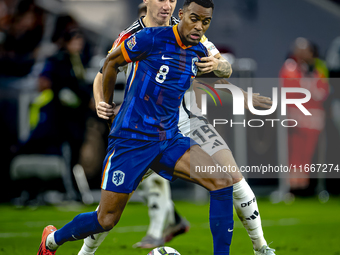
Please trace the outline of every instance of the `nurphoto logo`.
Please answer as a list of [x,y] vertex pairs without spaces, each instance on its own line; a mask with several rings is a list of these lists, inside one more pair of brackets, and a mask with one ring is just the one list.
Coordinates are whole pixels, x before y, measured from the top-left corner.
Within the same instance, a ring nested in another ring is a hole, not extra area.
[[[213,87],[203,83],[199,83],[209,88],[216,95],[222,107],[222,102],[220,97],[215,89],[226,89],[230,91],[233,99],[233,115],[245,115],[244,101],[247,100],[247,104],[250,112],[255,115],[260,116],[267,116],[273,114],[277,110],[279,102],[278,97],[278,88],[274,87],[272,89],[272,106],[268,109],[256,109],[253,105],[253,87],[247,87],[247,98],[244,98],[244,94],[240,88],[231,84],[215,84]],[[287,105],[295,105],[304,115],[308,116],[312,115],[303,104],[308,102],[311,98],[311,94],[309,90],[305,88],[291,87],[282,87],[280,92],[281,96],[280,100],[281,106],[281,116],[287,116]],[[236,125],[242,125],[245,127],[247,123],[249,127],[262,127],[265,122],[270,122],[272,127],[274,127],[276,122],[280,122],[283,127],[294,127],[298,125],[298,121],[294,119],[282,119],[284,120],[276,119],[251,119],[246,122],[246,120],[239,122],[234,122],[230,120],[219,118],[221,119],[213,119],[213,126],[220,125],[230,124],[231,126]],[[212,94],[207,89],[199,88],[207,93],[201,95],[201,109],[203,115],[207,115],[207,94],[212,98],[217,107],[217,103]],[[302,96],[298,98],[287,98],[288,93],[300,94]]]

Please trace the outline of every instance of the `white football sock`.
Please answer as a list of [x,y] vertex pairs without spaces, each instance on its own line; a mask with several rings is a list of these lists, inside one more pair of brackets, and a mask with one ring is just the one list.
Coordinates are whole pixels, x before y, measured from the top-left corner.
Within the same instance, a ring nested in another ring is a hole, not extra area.
[[46,240],[46,244],[47,248],[53,251],[57,249],[59,247],[56,243],[54,237],[55,232],[53,232],[47,236]]
[[[84,239],[84,243],[81,249],[78,254],[79,255],[93,255],[98,248],[104,240],[108,234],[110,232],[108,231],[100,233],[96,234],[95,234]],[[99,207],[99,205],[96,209],[97,212]]]
[[[175,216],[175,210],[173,201],[172,201],[170,197],[169,202],[167,208],[168,208],[166,224],[166,226],[169,225],[175,225],[176,221]],[[169,189],[170,191],[170,186]]]
[[244,178],[240,182],[233,184],[233,200],[236,211],[239,218],[247,231],[249,236],[253,243],[253,248],[256,250],[260,249],[264,245],[268,245],[264,237],[262,228],[261,224],[261,220],[257,203],[256,198],[252,190]]
[[161,177],[156,174],[154,174],[149,177],[143,181],[144,188],[146,191],[145,193],[149,210],[149,215],[150,221],[148,229],[147,234],[157,239],[161,238],[163,234],[163,230],[169,214],[169,210],[173,210],[173,206],[172,202],[170,198],[170,186],[168,181]]
[[108,234],[109,232],[108,230],[107,232],[103,232],[101,233],[95,234],[84,239],[84,243],[81,249],[78,254],[79,255],[93,255],[100,245],[104,240]]

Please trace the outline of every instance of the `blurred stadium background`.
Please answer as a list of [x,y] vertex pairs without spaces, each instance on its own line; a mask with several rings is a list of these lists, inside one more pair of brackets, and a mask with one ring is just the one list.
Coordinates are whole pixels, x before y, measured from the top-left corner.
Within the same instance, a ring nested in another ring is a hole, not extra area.
[[[82,130],[83,134],[77,141],[74,137],[59,141],[56,151],[34,151],[24,146],[34,130],[34,110],[43,85],[41,78],[46,59],[56,53],[68,25],[80,31],[84,39],[84,46],[81,52],[84,70],[82,81],[83,90],[90,93],[92,82],[113,42],[121,31],[138,18],[137,7],[142,0],[0,0],[0,128],[2,136],[0,145],[1,165],[0,192],[0,254],[22,254],[22,242],[29,253],[35,252],[42,227],[52,219],[61,226],[79,212],[92,210],[100,198],[100,187],[101,164],[105,155],[107,130],[106,123],[97,118],[90,100]],[[252,86],[255,91],[271,97],[271,86],[278,86],[280,70],[292,52],[292,43],[299,37],[307,38],[315,47],[315,56],[328,63],[330,96],[324,102],[326,115],[325,124],[319,136],[311,163],[340,165],[340,124],[339,90],[340,60],[340,2],[336,0],[215,0],[216,7],[212,24],[206,35],[232,63],[234,83],[244,88]],[[255,178],[249,174],[246,178],[260,200],[259,204],[267,240],[276,242],[271,246],[278,249],[278,254],[340,254],[340,249],[336,241],[339,237],[337,230],[340,225],[338,218],[340,210],[340,174],[335,178],[329,178],[317,173],[309,175],[308,183],[296,189],[290,187],[289,176],[278,173],[270,178]],[[270,128],[266,125],[258,129],[218,127],[218,131],[224,135],[239,165],[281,164],[288,165],[289,160],[287,130],[279,127]],[[208,195],[206,191],[177,180],[172,186],[174,200],[183,200],[179,205],[179,210],[191,221],[193,233],[172,243],[184,254],[205,254],[211,251],[211,237],[208,229],[207,206]],[[140,204],[142,198],[136,194],[133,198],[134,203],[127,210],[126,214],[117,231],[98,254],[109,254],[112,249],[118,254],[134,253],[143,255],[148,252],[131,250],[130,246],[142,237],[147,225],[147,209]],[[248,241],[245,232],[241,228],[235,232],[233,250],[243,254],[250,254],[251,250],[242,245]],[[115,101],[120,102],[123,96],[124,77],[120,75]],[[68,246],[63,254],[77,254],[79,243]],[[137,221],[132,216],[134,212],[144,215],[143,220]],[[223,95],[228,107],[232,108],[231,98]],[[229,109],[225,114],[226,118],[236,120]],[[178,0],[175,16],[184,1]],[[214,119],[214,112],[208,113],[208,119]],[[338,67],[332,59],[337,53]],[[190,250],[185,246],[188,242],[194,244]],[[43,207],[50,204],[57,207]],[[281,118],[275,114],[271,118]],[[77,144],[81,138],[83,143]]]

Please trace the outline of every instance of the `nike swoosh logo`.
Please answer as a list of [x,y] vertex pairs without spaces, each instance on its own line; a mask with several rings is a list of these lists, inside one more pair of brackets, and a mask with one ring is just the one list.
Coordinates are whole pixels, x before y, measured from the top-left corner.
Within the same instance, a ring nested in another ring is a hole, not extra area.
[[163,55],[162,58],[162,60],[169,60],[174,58],[170,58],[166,57]]
[[230,230],[228,227],[228,232],[233,232],[233,229]]
[[[78,240],[73,234],[72,237],[76,240]],[[229,229],[228,228],[228,230],[229,230]]]

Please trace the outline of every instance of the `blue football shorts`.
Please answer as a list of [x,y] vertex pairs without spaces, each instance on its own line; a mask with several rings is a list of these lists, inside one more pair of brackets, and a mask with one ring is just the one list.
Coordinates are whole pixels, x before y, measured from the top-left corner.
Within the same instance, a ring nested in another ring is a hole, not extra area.
[[130,193],[136,189],[148,169],[150,168],[166,179],[172,181],[176,179],[173,175],[174,168],[177,161],[190,147],[197,144],[195,141],[179,133],[171,139],[160,141],[145,141],[132,139],[116,138],[109,138],[109,145],[103,166],[101,187],[102,189],[119,193]]

